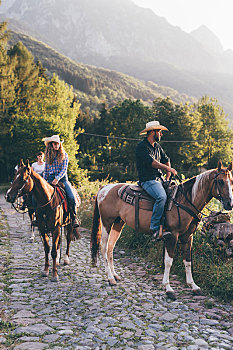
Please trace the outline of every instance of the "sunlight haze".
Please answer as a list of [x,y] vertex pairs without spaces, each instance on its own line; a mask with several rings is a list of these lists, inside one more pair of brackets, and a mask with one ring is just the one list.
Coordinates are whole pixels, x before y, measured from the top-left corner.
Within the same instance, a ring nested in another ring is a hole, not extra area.
[[202,25],[206,26],[217,36],[221,43],[224,50],[231,49],[233,50],[233,26],[232,22],[233,4],[233,0],[159,0],[131,0],[136,4],[142,7],[150,8],[159,16],[165,17],[170,24],[178,26],[183,30],[188,33]]

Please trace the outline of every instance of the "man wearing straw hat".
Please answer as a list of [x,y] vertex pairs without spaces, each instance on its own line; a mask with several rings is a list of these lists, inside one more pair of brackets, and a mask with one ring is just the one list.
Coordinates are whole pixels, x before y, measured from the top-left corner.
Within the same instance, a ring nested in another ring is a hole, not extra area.
[[[165,153],[160,144],[156,142],[161,140],[163,130],[168,131],[168,129],[157,121],[151,121],[146,124],[146,128],[140,132],[140,135],[145,135],[144,140],[138,143],[136,150],[136,164],[139,177],[139,184],[147,193],[155,199],[151,221],[150,228],[152,230],[154,239],[159,241],[160,221],[162,217],[167,197],[166,193],[162,184],[163,181],[162,176],[162,170],[166,172],[166,180],[169,180],[171,174],[177,175],[177,171],[171,167],[170,161],[168,157]],[[171,236],[171,232],[163,232],[163,238],[167,239]]]

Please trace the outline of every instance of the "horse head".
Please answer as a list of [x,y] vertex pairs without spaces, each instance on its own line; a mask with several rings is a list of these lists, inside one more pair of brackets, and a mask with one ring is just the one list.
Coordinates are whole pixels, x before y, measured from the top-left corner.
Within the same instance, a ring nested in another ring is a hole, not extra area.
[[214,182],[212,192],[213,196],[219,200],[222,204],[225,210],[232,210],[233,205],[232,186],[233,183],[232,172],[233,165],[231,161],[230,165],[226,168],[224,168],[221,161],[219,161],[218,164],[217,170],[216,170],[214,178]]
[[25,166],[23,162],[20,162],[20,166],[19,169],[16,174],[11,186],[8,190],[5,196],[6,201],[7,201],[13,204],[17,197],[19,197],[23,195],[23,194],[31,191],[33,187],[33,181],[30,175],[32,170],[29,163],[28,159]]

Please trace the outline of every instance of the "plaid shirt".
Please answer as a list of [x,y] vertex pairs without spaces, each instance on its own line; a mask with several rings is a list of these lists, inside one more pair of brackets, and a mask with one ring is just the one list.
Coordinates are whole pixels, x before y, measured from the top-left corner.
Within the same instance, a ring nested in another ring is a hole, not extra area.
[[48,179],[52,174],[58,181],[62,178],[67,174],[68,162],[68,156],[66,152],[65,153],[65,159],[60,163],[58,163],[57,158],[57,156],[55,157],[53,162],[51,165],[47,163],[45,163],[45,167],[43,175],[44,179],[48,181]]

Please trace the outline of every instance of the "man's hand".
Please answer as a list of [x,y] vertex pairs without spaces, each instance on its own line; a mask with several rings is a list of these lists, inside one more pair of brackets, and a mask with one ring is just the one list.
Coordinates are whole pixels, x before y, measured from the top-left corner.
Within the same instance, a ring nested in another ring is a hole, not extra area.
[[55,178],[52,182],[53,185],[57,185],[58,184],[58,180]]
[[177,171],[173,168],[170,168],[169,172],[170,171],[175,177],[177,175]]

